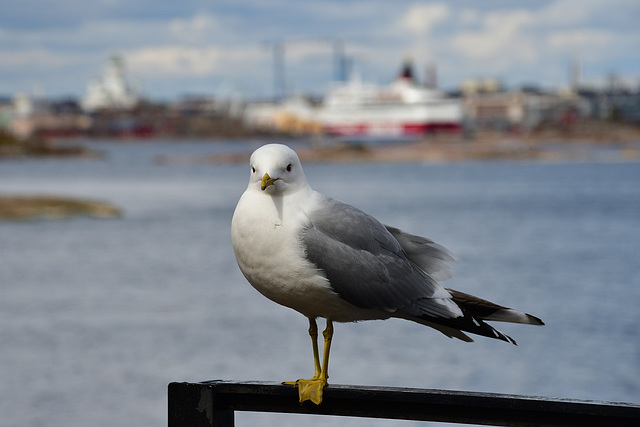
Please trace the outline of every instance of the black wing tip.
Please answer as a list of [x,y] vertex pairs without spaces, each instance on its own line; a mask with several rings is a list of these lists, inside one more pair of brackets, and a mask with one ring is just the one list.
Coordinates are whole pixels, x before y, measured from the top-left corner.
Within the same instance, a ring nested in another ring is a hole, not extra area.
[[482,326],[483,332],[487,332],[487,327],[493,334],[493,336],[487,333],[483,333],[480,335],[486,336],[492,338],[498,339],[517,346],[517,342],[511,337],[505,334],[494,328],[490,325],[482,321]]
[[501,339],[516,346],[518,346],[517,342],[514,339],[507,335],[500,333],[500,334],[504,336],[504,340],[503,338],[499,338]]
[[467,326],[462,330],[472,333],[490,338],[498,339],[517,346],[517,342],[509,336],[501,332],[492,326],[482,320],[470,315],[465,312],[465,316],[460,319],[468,320],[469,318],[472,322],[472,327],[468,327],[469,323],[465,322]]
[[541,319],[528,313],[525,313],[527,317],[531,322],[530,324],[532,324],[538,326],[544,326],[545,324]]
[[[421,316],[419,319],[435,324],[436,324],[457,330],[462,332],[466,332],[485,337],[501,340],[517,346],[517,342],[509,336],[501,332],[482,320],[473,316],[467,312],[463,311],[464,315],[456,318],[447,319],[439,318],[435,318],[431,316]],[[468,341],[472,342],[473,340]]]

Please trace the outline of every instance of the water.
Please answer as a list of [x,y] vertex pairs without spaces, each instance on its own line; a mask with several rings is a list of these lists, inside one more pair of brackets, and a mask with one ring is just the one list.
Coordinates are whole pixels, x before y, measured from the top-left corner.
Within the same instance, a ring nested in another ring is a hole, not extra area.
[[[219,379],[281,381],[311,376],[312,366],[306,319],[263,298],[247,284],[235,264],[228,231],[235,203],[246,186],[248,166],[161,166],[152,161],[159,153],[196,155],[239,148],[251,151],[256,144],[148,143],[134,145],[104,142],[94,146],[109,153],[105,160],[31,160],[0,162],[0,193],[55,194],[104,199],[119,205],[125,212],[123,219],[99,220],[85,218],[0,224],[0,426],[149,426],[166,425],[166,387],[169,382]],[[547,326],[497,325],[519,342],[518,347],[479,337],[473,345],[451,340],[422,326],[399,320],[337,324],[329,373],[334,383],[454,389],[640,403],[640,267],[640,165],[636,163],[468,163],[449,165],[387,164],[305,165],[306,174],[314,188],[366,210],[384,222],[435,239],[458,255],[456,277],[444,284],[541,316]],[[237,426],[335,425],[336,420],[318,416],[237,413]],[[407,426],[421,423],[344,418],[339,426]]]

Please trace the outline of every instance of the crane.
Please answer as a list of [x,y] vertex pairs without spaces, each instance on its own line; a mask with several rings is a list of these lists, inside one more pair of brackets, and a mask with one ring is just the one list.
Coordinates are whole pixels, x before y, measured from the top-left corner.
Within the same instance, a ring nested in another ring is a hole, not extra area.
[[335,81],[345,81],[349,62],[345,52],[345,48],[344,43],[341,39],[325,37],[323,38],[308,38],[290,39],[286,40],[280,39],[264,41],[263,44],[270,46],[272,48],[273,60],[273,73],[274,97],[279,100],[284,99],[287,94],[287,87],[285,73],[285,67],[286,45],[290,44],[299,43],[320,42],[329,44],[333,53],[333,57],[334,77]]

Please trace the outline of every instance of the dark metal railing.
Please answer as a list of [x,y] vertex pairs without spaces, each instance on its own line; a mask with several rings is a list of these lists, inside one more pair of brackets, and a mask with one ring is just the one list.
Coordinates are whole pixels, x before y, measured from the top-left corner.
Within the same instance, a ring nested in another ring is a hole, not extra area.
[[328,385],[324,390],[324,399],[320,407],[310,402],[299,404],[297,389],[292,386],[265,382],[237,382],[216,380],[198,383],[170,383],[168,389],[169,427],[234,427],[234,411],[248,411],[330,415],[447,422],[473,424],[511,426],[640,426],[640,404],[588,401],[487,393],[425,389],[342,385]]

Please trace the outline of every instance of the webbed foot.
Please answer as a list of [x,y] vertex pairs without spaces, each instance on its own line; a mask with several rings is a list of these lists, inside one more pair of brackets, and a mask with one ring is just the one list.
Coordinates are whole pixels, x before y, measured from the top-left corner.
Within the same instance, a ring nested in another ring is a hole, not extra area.
[[318,347],[317,342],[317,327],[315,318],[309,318],[310,327],[309,328],[309,334],[312,340],[315,373],[313,377],[309,379],[300,379],[296,381],[284,382],[282,384],[293,385],[298,388],[300,404],[308,400],[319,406],[323,399],[323,388],[327,385],[328,373],[329,352],[333,333],[333,325],[331,320],[327,319],[327,327],[323,333],[324,339],[324,352],[322,365],[320,364]]
[[309,379],[300,379],[294,382],[284,382],[283,384],[295,385],[298,389],[300,404],[308,400],[318,405],[320,405],[323,399],[323,390],[327,383],[326,379],[318,378],[313,378]]

